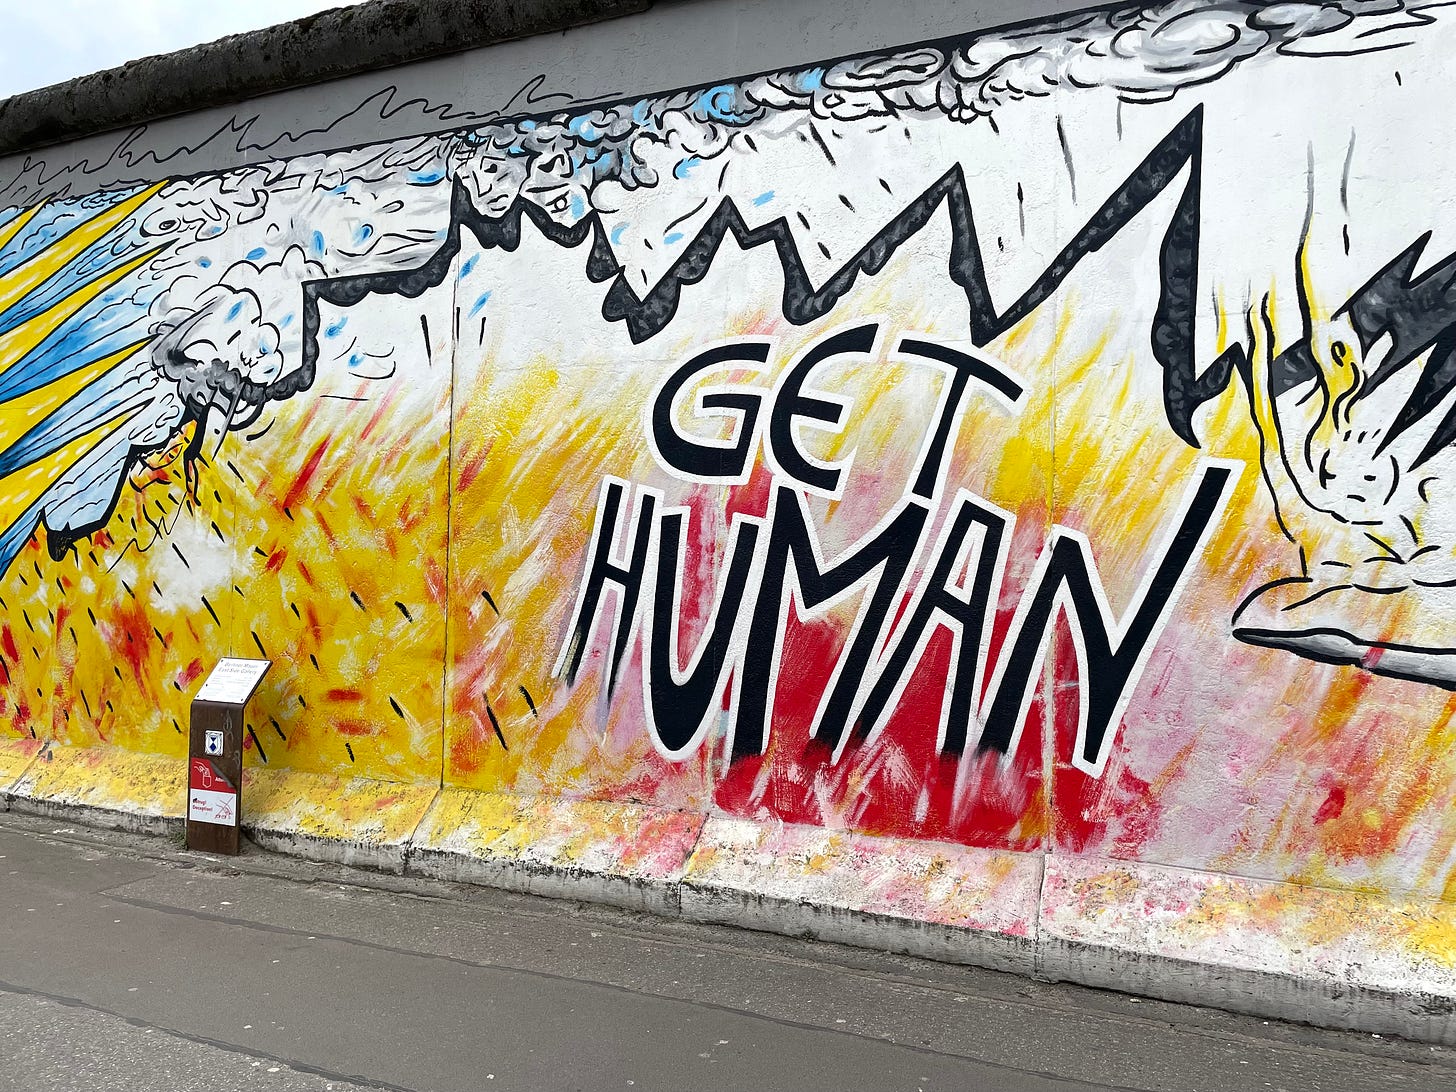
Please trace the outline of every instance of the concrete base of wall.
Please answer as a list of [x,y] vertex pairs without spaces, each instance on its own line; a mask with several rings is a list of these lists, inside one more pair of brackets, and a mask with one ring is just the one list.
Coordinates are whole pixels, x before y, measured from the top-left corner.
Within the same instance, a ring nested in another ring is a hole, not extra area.
[[[248,769],[244,783],[244,831],[260,846],[301,856],[406,874],[624,906],[666,916],[828,940],[1289,1020],[1456,1045],[1456,904],[1409,900],[1097,858],[1012,853],[694,814],[630,804],[521,797],[266,769]],[[73,748],[13,740],[0,743],[0,806],[101,827],[180,836],[185,799],[183,761],[104,748]]]
[[243,833],[263,848],[313,859],[403,874],[410,841],[436,795],[434,787],[257,767],[244,770],[242,818]]
[[34,748],[30,760],[14,779],[0,786],[7,806],[14,810],[111,829],[180,837],[184,830],[186,798],[186,761],[110,748],[82,748],[48,743]]
[[682,874],[704,821],[701,815],[620,803],[519,797],[450,788],[442,789],[415,838],[407,868],[413,874],[454,881],[469,882],[550,896],[605,903],[671,916],[679,915],[678,891]]
[[[29,739],[19,740],[0,740],[0,789],[7,789],[15,784],[28,769],[43,746],[41,742]],[[0,809],[9,808],[9,792],[2,792],[0,796]]]
[[708,819],[683,871],[680,893],[681,914],[686,918],[864,946],[1031,975],[1041,870],[1041,856],[972,849],[952,845],[863,836],[819,828],[715,817]]
[[1037,976],[1271,1017],[1449,1044],[1456,1043],[1456,903],[1396,899],[1372,893],[1323,889],[1159,866],[1053,855],[1047,858],[1039,915]]

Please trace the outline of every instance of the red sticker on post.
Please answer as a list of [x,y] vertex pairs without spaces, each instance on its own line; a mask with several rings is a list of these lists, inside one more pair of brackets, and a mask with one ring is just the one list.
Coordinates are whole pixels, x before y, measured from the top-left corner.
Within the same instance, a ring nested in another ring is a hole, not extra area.
[[237,789],[205,758],[193,758],[190,763],[189,776],[189,799],[188,818],[193,821],[232,826],[237,824]]

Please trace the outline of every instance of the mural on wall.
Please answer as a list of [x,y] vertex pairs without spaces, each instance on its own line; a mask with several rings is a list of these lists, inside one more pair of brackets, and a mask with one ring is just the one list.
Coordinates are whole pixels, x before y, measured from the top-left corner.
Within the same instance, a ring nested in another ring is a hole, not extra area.
[[178,751],[187,693],[224,650],[275,659],[248,742],[258,761],[529,793],[612,798],[1022,849],[1053,845],[1326,880],[1443,890],[1456,860],[1456,771],[1450,764],[1456,516],[1446,492],[1456,420],[1456,241],[1448,238],[1456,173],[1428,112],[1456,27],[1442,4],[1181,0],[1149,8],[1116,8],[708,86],[12,209],[0,225],[0,354],[4,706],[16,732]]

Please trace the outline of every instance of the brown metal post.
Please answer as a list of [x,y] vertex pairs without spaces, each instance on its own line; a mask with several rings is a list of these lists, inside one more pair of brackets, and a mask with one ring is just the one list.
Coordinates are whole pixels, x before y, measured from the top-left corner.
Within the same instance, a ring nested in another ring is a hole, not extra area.
[[240,852],[240,824],[242,807],[243,737],[246,704],[270,664],[266,661],[224,659],[218,664],[191,704],[189,745],[186,844],[189,849],[234,856]]
[[[186,844],[189,849],[236,856],[240,851],[240,825],[242,770],[242,738],[243,706],[197,700],[191,704],[188,783],[189,797]],[[206,754],[207,732],[222,732],[223,749],[221,754]],[[233,797],[230,818],[221,799],[228,795]],[[201,813],[212,815],[210,821],[193,817]]]

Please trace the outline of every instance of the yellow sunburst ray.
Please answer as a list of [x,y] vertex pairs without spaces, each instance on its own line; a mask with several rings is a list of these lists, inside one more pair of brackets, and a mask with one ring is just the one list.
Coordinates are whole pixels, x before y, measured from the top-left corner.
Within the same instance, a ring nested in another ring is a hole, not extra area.
[[117,227],[164,186],[165,182],[149,187],[119,202],[79,225],[6,274],[0,285],[0,312],[7,309],[44,283],[98,241]]
[[1,229],[0,227],[0,252],[4,251],[16,237],[34,218],[44,205],[37,205],[23,211]]
[[141,340],[113,353],[101,357],[37,389],[0,403],[0,452],[7,450],[27,432],[86,388],[146,344],[146,340]]
[[8,529],[62,476],[77,463],[111,437],[138,412],[133,410],[119,415],[97,427],[76,437],[54,452],[0,479],[0,528]]
[[141,253],[108,272],[84,284],[45,310],[33,316],[0,336],[0,375],[53,333],[65,322],[107,289],[156,256],[162,248],[155,248]]

